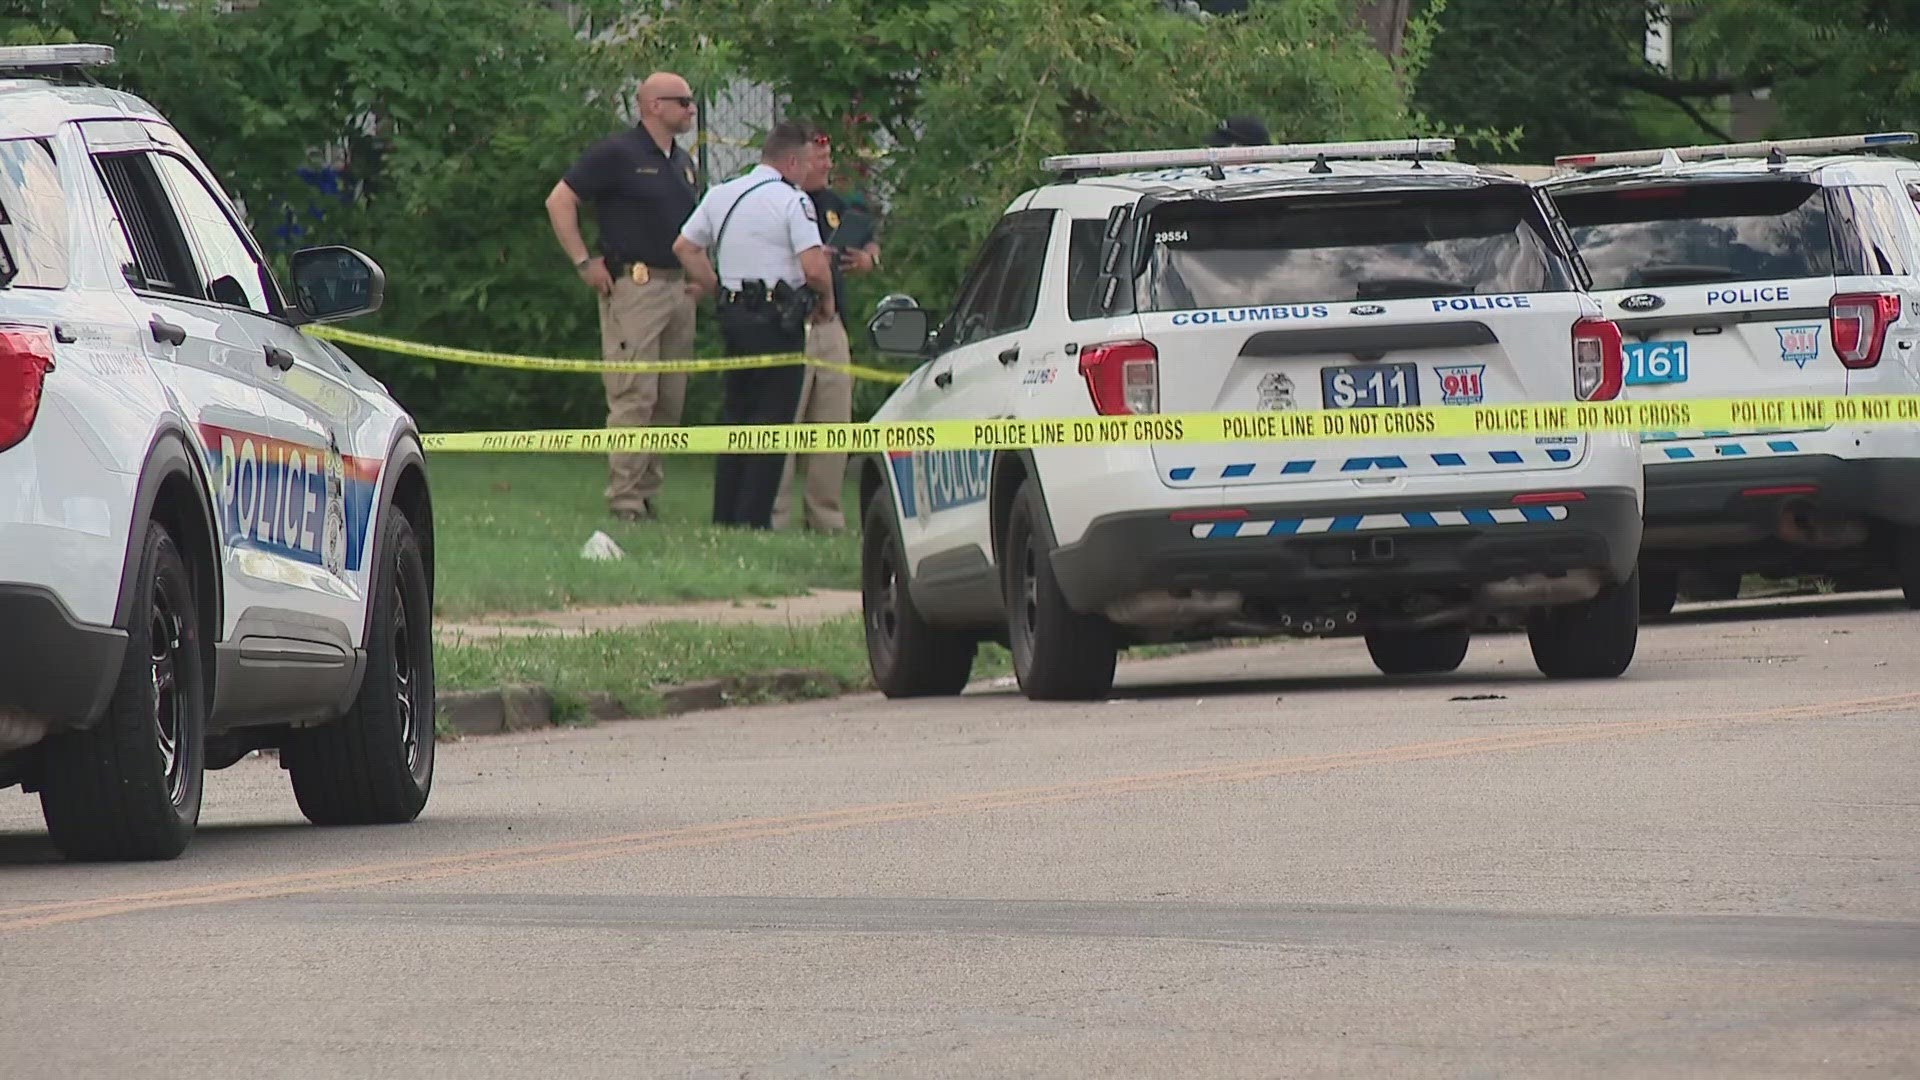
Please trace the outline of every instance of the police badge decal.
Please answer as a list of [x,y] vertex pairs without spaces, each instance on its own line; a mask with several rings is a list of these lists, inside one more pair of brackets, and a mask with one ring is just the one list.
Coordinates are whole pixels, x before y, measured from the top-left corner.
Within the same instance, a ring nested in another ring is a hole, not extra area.
[[326,506],[322,551],[323,564],[329,573],[339,575],[344,569],[347,541],[344,502],[344,461],[336,442],[330,442],[325,461]]
[[1261,411],[1290,411],[1297,408],[1294,384],[1286,374],[1279,372],[1271,372],[1261,377],[1258,385],[1259,405]]

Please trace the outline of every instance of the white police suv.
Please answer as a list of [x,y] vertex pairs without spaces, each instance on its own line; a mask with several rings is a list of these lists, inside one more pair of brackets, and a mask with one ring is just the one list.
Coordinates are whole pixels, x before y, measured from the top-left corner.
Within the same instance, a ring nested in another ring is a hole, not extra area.
[[302,250],[291,257],[292,297],[284,294],[212,174],[180,135],[145,101],[85,83],[83,68],[112,60],[109,47],[84,45],[0,48],[0,785],[38,790],[50,836],[69,858],[170,858],[185,849],[199,816],[203,770],[227,767],[255,748],[278,747],[301,809],[317,824],[395,822],[413,819],[427,800],[433,768],[432,519],[425,464],[413,423],[387,393],[343,354],[297,327],[374,311],[385,287],[380,269],[359,253],[340,247]]
[[[1464,660],[1472,624],[1490,614],[1524,615],[1539,669],[1553,677],[1616,677],[1629,666],[1636,639],[1642,473],[1633,436],[1510,434],[1455,438],[1384,435],[1372,441],[1239,443],[894,454],[861,463],[864,603],[872,674],[889,695],[958,692],[981,639],[1005,640],[1028,697],[1084,700],[1110,690],[1117,650],[1129,644],[1231,635],[1363,633],[1377,667],[1393,674],[1450,672]],[[1062,181],[1019,195],[987,239],[943,321],[904,298],[888,298],[868,327],[881,349],[924,359],[875,419],[898,420],[1337,409],[1391,412],[1416,405],[1490,405],[1611,399],[1622,386],[1620,334],[1584,289],[1584,273],[1551,203],[1516,177],[1434,159],[1448,139],[1065,156],[1047,162]]]
[[[1875,152],[1915,143],[1914,133],[1894,133],[1566,156],[1556,162],[1571,173],[1546,182],[1593,274],[1595,293],[1625,334],[1625,397],[1642,400],[1914,394],[1920,385],[1920,163]],[[1776,423],[1736,430],[1655,432],[1645,435],[1647,501],[1642,563],[1642,608],[1650,615],[1671,609],[1681,573],[1706,577],[1700,599],[1732,595],[1743,572],[1776,575],[1818,573],[1859,580],[1898,580],[1911,606],[1920,607],[1920,431],[1910,425],[1864,427],[1811,416],[1782,402]]]

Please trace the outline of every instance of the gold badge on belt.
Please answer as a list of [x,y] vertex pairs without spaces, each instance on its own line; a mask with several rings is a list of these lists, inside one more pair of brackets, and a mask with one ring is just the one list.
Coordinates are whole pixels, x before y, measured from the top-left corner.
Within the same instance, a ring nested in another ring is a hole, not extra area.
[[630,275],[635,284],[642,285],[647,283],[650,275],[648,265],[643,262],[635,262],[630,269]]

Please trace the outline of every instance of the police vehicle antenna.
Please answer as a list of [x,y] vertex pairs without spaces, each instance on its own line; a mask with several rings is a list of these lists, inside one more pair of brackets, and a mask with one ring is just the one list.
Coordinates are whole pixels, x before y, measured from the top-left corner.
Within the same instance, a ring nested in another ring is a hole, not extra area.
[[1316,174],[1327,174],[1333,172],[1324,153],[1316,155],[1314,164],[1308,170],[1309,173]]
[[1225,172],[1218,160],[1216,155],[1209,155],[1206,174],[1209,179],[1217,182],[1226,180]]

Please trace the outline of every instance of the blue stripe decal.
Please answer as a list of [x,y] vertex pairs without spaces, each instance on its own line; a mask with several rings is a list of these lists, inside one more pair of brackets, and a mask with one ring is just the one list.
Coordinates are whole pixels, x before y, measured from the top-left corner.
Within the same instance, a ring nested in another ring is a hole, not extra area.
[[1491,452],[1491,457],[1496,464],[1510,465],[1523,463],[1523,456],[1517,452],[1503,450]]
[[1381,468],[1402,469],[1407,468],[1407,464],[1404,459],[1397,455],[1379,458],[1376,458],[1376,465]]
[[1277,520],[1270,531],[1270,535],[1292,535],[1297,533],[1303,522],[1300,518],[1291,520]]
[[1668,458],[1676,460],[1690,459],[1694,457],[1694,453],[1691,449],[1683,447],[1676,448],[1666,448],[1664,452]]
[[1312,460],[1298,460],[1287,462],[1282,471],[1284,475],[1296,475],[1310,473],[1315,466],[1316,462]]
[[1352,515],[1335,517],[1328,531],[1335,533],[1357,531],[1363,519],[1361,515]]
[[1715,447],[1716,453],[1722,456],[1745,456],[1747,452],[1745,447],[1737,443],[1735,444],[1726,444]]
[[1442,453],[1431,455],[1436,465],[1444,467],[1464,467],[1466,463],[1464,457],[1456,453]]
[[1222,474],[1223,478],[1239,478],[1251,475],[1256,467],[1253,463],[1229,465],[1225,467]]
[[1565,449],[1549,449],[1547,453],[1550,460],[1557,462],[1566,462],[1571,460],[1572,456],[1572,452]]
[[1493,514],[1489,509],[1465,510],[1464,515],[1469,524],[1490,525],[1497,523]]
[[1347,460],[1342,467],[1342,472],[1348,472],[1367,471],[1373,466],[1374,458],[1353,458]]
[[1183,481],[1191,479],[1195,471],[1193,467],[1182,467],[1170,470],[1170,479],[1177,481]]
[[1552,522],[1554,518],[1550,510],[1543,506],[1526,506],[1521,509],[1525,517],[1530,522]]
[[1798,452],[1797,444],[1790,440],[1771,441],[1767,444],[1772,451],[1783,453],[1794,453]]
[[1427,528],[1437,527],[1437,523],[1431,513],[1416,511],[1403,512],[1402,516],[1410,527]]
[[1231,538],[1237,535],[1239,527],[1238,522],[1217,522],[1210,527],[1209,538]]

